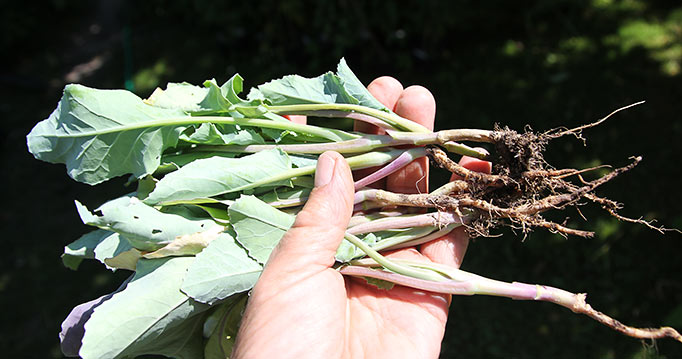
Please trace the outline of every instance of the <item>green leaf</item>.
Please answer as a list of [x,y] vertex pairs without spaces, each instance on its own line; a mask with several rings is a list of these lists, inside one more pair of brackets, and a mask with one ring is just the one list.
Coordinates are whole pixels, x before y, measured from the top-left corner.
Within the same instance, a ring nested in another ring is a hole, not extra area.
[[135,195],[136,198],[142,199],[146,198],[153,190],[156,184],[156,180],[152,175],[147,175],[146,177],[140,178],[137,185],[137,189]]
[[[344,263],[348,262],[353,259],[365,256],[366,254],[360,249],[348,241],[344,239],[340,244],[335,255],[335,259],[340,262]],[[359,237],[363,242],[367,243],[370,247],[377,242],[377,238],[372,232],[364,236]]]
[[226,207],[214,207],[207,205],[197,205],[197,207],[201,209],[207,213],[213,220],[222,225],[229,225],[229,218]]
[[37,124],[27,137],[29,151],[38,159],[49,162],[66,164],[69,176],[78,181],[93,185],[118,176],[131,173],[138,178],[154,172],[159,165],[161,154],[165,149],[177,145],[179,134],[186,128],[181,123],[163,120],[176,119],[187,115],[181,110],[157,107],[146,104],[136,95],[124,90],[99,90],[71,84],[65,87],[63,96],[56,110],[45,120]]
[[392,289],[395,285],[394,283],[387,281],[379,279],[368,277],[363,277],[366,281],[367,283],[376,287],[379,289],[388,290]]
[[96,259],[102,263],[108,268],[114,270],[119,268],[122,269],[135,270],[136,261],[140,258],[140,253],[132,247],[128,240],[122,237],[117,233],[102,229],[98,229],[82,236],[77,240],[66,246],[62,258],[64,265],[75,271],[83,259]]
[[201,336],[201,324],[204,318],[201,313],[210,307],[192,300],[179,290],[185,273],[195,259],[191,257],[175,257],[168,259],[140,260],[135,276],[123,291],[117,293],[97,307],[85,326],[85,333],[79,354],[83,359],[132,358],[145,354],[158,354],[176,358],[200,358],[203,352]]
[[204,325],[204,329],[206,329],[206,324],[212,319],[216,322],[206,343],[204,351],[204,359],[229,359],[236,340],[236,336],[241,322],[243,312],[247,303],[248,296],[242,294],[234,300],[236,301],[222,304],[220,308],[216,311],[212,317],[207,319]]
[[161,258],[169,256],[195,255],[207,247],[209,243],[218,238],[225,228],[220,226],[215,226],[205,231],[177,237],[174,241],[159,249],[153,252],[147,253],[142,256],[145,258]]
[[161,212],[141,202],[136,197],[124,197],[106,203],[97,210],[102,216],[93,215],[85,206],[76,201],[76,205],[81,218],[85,224],[96,226],[100,228],[113,231],[125,236],[135,249],[145,251],[152,251],[160,248],[174,241],[176,237],[206,231],[218,224],[209,219],[189,219],[180,215]]
[[211,123],[204,123],[191,134],[183,134],[180,139],[187,142],[201,144],[212,145],[240,145],[261,144],[266,143],[264,139],[252,129],[248,128],[239,130],[238,126],[230,125],[223,125],[219,127]]
[[337,67],[337,74],[343,81],[343,86],[350,95],[359,101],[359,104],[365,106],[388,112],[392,112],[387,108],[373,96],[355,75],[348,66],[345,60],[342,57]]
[[94,249],[95,258],[105,265],[108,268],[113,270],[118,269],[123,269],[135,271],[137,262],[141,256],[140,252],[131,245],[129,241],[117,233],[109,232],[110,235],[103,239]]
[[193,152],[178,153],[163,155],[161,163],[162,163],[154,174],[165,174],[176,170],[196,160],[208,158],[216,156],[231,158],[235,157],[238,153],[233,153],[223,152],[219,153],[213,152],[201,152],[197,151]]
[[279,241],[286,232],[293,224],[295,217],[285,213],[275,208],[255,197],[251,196],[242,196],[232,205],[228,209],[231,223],[237,235],[237,240],[248,252],[251,257],[256,259],[260,263],[266,263],[270,254]]
[[63,264],[69,269],[76,270],[83,259],[95,259],[95,247],[106,238],[115,233],[97,228],[97,230],[87,233],[65,247],[62,256]]
[[237,95],[243,91],[243,78],[239,74],[235,74],[227,81],[221,86],[221,92],[226,99],[233,104],[245,102]]
[[204,82],[204,86],[208,89],[208,91],[205,97],[199,104],[200,110],[196,112],[203,114],[218,112],[228,112],[232,115],[238,117],[238,112],[231,110],[232,105],[233,105],[245,102],[237,96],[243,90],[243,78],[238,74],[236,74],[220,87],[216,83],[215,79],[208,80]]
[[[263,182],[276,177],[292,168],[290,159],[284,152],[278,149],[274,149],[239,158],[214,157],[206,159],[197,160],[167,175],[157,183],[155,190],[145,199],[145,203],[153,205],[191,200],[210,197],[222,194],[245,190],[259,186],[263,186]],[[276,180],[268,185],[289,185],[290,180]]]
[[[422,227],[416,227],[387,230],[370,233],[358,237],[371,247],[379,251],[389,247],[428,235],[433,232],[438,230],[438,227],[430,226],[424,226]],[[363,257],[367,254],[346,240],[342,240],[335,257],[338,262],[347,262],[353,259]]]
[[300,168],[302,167],[315,166],[317,165],[317,160],[318,156],[314,155],[296,154],[289,154],[289,156],[294,166]]
[[305,203],[312,190],[311,188],[303,187],[296,187],[292,188],[276,188],[273,190],[257,196],[260,200],[275,208],[286,207],[290,207]]
[[334,103],[357,104],[360,102],[349,94],[343,84],[343,80],[333,73],[329,72],[314,78],[307,78],[297,75],[289,75],[277,80],[272,81],[258,86],[257,91],[252,91],[249,95],[249,99],[259,99],[261,96],[273,105],[315,104],[326,103]]
[[227,112],[233,103],[230,102],[224,95],[214,79],[204,81],[204,85],[208,90],[206,97],[198,104],[201,110],[197,112],[199,113],[206,114],[216,112]]
[[163,108],[173,109],[177,109],[188,112],[193,112],[201,110],[199,103],[207,96],[209,89],[184,82],[182,83],[168,83],[166,89],[164,90],[157,88],[148,99],[144,100],[144,102],[150,105]]
[[196,255],[196,260],[189,268],[181,288],[183,292],[199,302],[211,304],[237,293],[251,289],[256,282],[262,270],[262,266],[249,257],[243,248],[239,247],[228,233],[223,233],[213,241],[200,253]]

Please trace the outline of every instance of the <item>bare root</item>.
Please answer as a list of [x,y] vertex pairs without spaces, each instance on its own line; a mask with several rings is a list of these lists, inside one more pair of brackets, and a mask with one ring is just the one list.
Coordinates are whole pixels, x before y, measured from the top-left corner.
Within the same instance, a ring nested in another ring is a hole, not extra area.
[[511,283],[494,280],[474,275],[469,275],[463,280],[454,280],[434,281],[418,279],[387,271],[373,269],[362,266],[351,265],[340,268],[340,273],[344,275],[377,279],[409,287],[438,293],[458,295],[467,295],[484,294],[507,297],[517,300],[526,300],[545,301],[557,304],[569,309],[576,313],[587,315],[598,322],[623,334],[631,337],[643,339],[653,339],[672,338],[682,343],[682,335],[673,328],[669,327],[651,328],[639,328],[628,326],[613,318],[592,308],[586,301],[586,294],[581,293],[577,294],[549,286],[530,284],[515,282]]

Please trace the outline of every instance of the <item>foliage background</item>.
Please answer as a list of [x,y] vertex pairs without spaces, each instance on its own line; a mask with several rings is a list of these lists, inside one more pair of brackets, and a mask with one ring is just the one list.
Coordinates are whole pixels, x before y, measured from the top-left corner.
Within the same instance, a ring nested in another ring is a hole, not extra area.
[[[550,145],[548,157],[557,167],[626,163],[629,156],[642,154],[645,161],[634,171],[608,185],[600,192],[627,204],[623,214],[655,219],[669,227],[682,228],[679,157],[682,152],[682,7],[675,1],[614,0],[434,1],[406,2],[300,1],[217,2],[213,1],[117,1],[54,0],[39,2],[10,2],[1,11],[0,106],[3,169],[2,246],[0,265],[0,347],[6,358],[60,358],[57,335],[61,321],[73,306],[114,289],[126,274],[109,272],[94,263],[86,263],[77,273],[65,269],[59,261],[63,246],[87,230],[79,221],[72,201],[76,198],[91,206],[124,192],[123,178],[93,188],[68,179],[63,167],[35,161],[26,150],[25,135],[54,109],[64,85],[70,81],[101,88],[129,88],[144,97],[169,81],[199,83],[214,76],[220,83],[239,70],[249,86],[290,73],[314,76],[333,68],[342,55],[365,83],[380,75],[393,75],[406,85],[421,84],[432,90],[438,102],[437,127],[489,127],[498,122],[522,131],[525,123],[538,130],[589,123],[624,105],[645,99],[647,103],[617,115],[602,126],[588,131],[588,148],[576,140],[562,139]],[[523,240],[503,229],[501,237],[473,241],[463,268],[494,278],[546,284],[589,294],[593,306],[634,326],[672,325],[682,330],[681,235],[673,233],[662,235],[635,225],[619,223],[599,211],[583,210],[590,221],[584,224],[577,213],[569,213],[571,222],[598,232],[594,240],[566,239],[538,231]],[[642,342],[621,336],[588,319],[553,305],[484,297],[454,298],[441,357],[496,358],[681,358],[682,346],[670,341]]]

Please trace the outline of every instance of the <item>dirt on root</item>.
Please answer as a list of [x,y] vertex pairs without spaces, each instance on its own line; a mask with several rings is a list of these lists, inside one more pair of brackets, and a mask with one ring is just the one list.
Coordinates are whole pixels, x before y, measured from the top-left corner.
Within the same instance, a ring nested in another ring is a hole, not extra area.
[[603,167],[580,169],[556,169],[545,160],[543,154],[546,146],[550,140],[573,132],[555,130],[543,133],[537,133],[527,128],[522,134],[508,128],[496,127],[492,137],[496,152],[492,158],[494,165],[491,175],[469,171],[448,158],[446,153],[436,146],[428,149],[431,160],[437,166],[444,168],[461,177],[466,184],[463,190],[447,194],[447,198],[432,199],[441,206],[446,202],[445,209],[461,214],[466,213],[468,219],[467,228],[471,236],[490,236],[490,230],[501,225],[508,225],[525,233],[535,228],[543,228],[559,234],[592,237],[592,232],[567,227],[565,223],[558,223],[545,219],[542,214],[550,210],[561,210],[571,206],[576,208],[584,202],[594,202],[619,219],[643,224],[661,231],[640,219],[632,219],[621,216],[616,212],[622,206],[615,201],[597,196],[594,189],[619,175],[635,167],[642,158],[633,158],[629,165],[615,169],[603,176],[591,181],[586,181],[581,174]]

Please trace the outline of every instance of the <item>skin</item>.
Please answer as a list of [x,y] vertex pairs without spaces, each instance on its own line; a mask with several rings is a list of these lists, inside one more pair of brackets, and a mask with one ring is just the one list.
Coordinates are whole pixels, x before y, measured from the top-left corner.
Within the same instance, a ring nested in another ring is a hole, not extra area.
[[[352,212],[354,194],[352,173],[342,156],[334,152],[327,152],[320,156],[316,173],[315,188],[303,210],[299,213],[293,226],[285,235],[271,255],[261,277],[252,292],[231,358],[438,358],[447,318],[451,296],[398,286],[390,290],[382,290],[367,284],[361,279],[345,277],[332,268],[335,252],[341,241]],[[435,114],[435,100],[428,90],[420,86],[404,87],[392,77],[380,77],[367,87],[376,98],[399,115],[433,129]],[[435,262],[456,267],[460,265],[468,244],[468,237],[459,229],[448,235],[418,248],[407,248],[392,252],[386,256]],[[390,176],[380,186],[394,192],[418,193],[427,191],[428,162],[425,157]],[[461,163],[472,170],[489,171],[490,163],[464,157]],[[355,129],[376,134],[379,129],[363,124],[357,124]],[[292,118],[296,122],[303,122],[305,118]],[[356,172],[356,179],[363,175]]]

